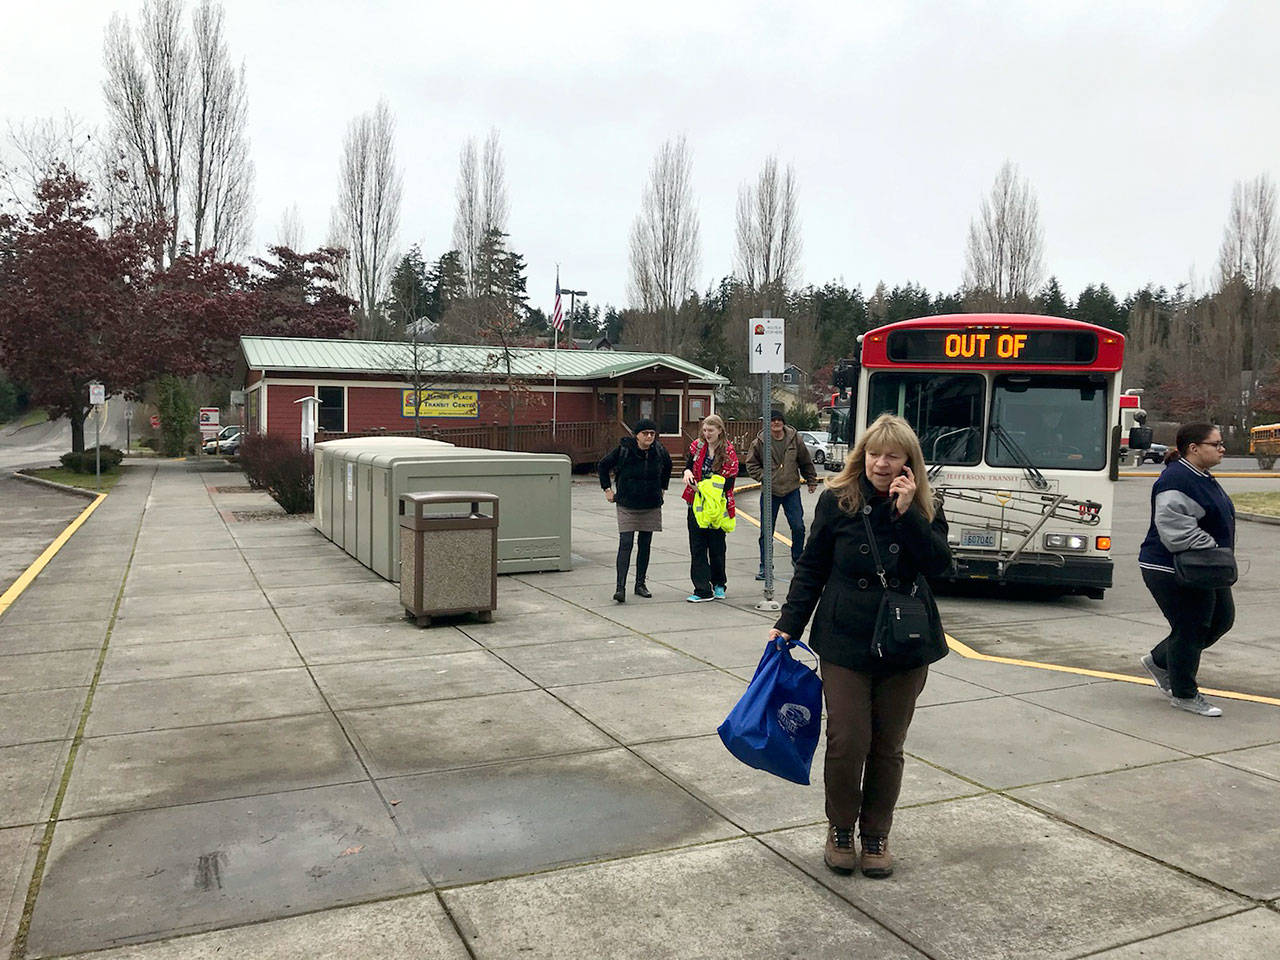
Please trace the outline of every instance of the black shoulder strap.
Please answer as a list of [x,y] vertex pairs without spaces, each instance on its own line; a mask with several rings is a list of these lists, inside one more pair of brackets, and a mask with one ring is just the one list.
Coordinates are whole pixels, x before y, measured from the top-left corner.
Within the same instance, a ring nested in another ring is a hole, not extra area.
[[869,504],[864,504],[861,513],[871,551],[876,567],[877,575],[883,588],[888,589],[886,572],[882,562],[874,532],[869,519],[872,508]]

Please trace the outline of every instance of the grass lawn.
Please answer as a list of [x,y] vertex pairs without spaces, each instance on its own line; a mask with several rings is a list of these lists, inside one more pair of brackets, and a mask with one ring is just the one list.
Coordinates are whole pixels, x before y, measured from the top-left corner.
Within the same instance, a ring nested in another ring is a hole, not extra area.
[[119,479],[121,474],[120,470],[110,473],[103,472],[101,486],[96,485],[96,476],[92,473],[86,474],[78,473],[60,467],[30,470],[25,472],[29,475],[54,482],[77,487],[99,493],[108,493]]
[[1280,492],[1269,492],[1235,493],[1231,495],[1233,501],[1238,511],[1248,513],[1271,516],[1280,517]]
[[36,408],[28,411],[20,420],[18,424],[19,429],[45,422],[49,419],[47,411],[42,408]]

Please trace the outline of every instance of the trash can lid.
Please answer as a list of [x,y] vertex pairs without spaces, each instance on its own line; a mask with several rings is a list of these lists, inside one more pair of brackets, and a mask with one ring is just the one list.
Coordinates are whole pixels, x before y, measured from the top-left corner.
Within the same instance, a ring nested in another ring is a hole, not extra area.
[[400,495],[400,500],[409,502],[429,504],[440,503],[475,502],[498,502],[499,496],[490,492],[472,491],[425,491],[421,492],[408,492]]

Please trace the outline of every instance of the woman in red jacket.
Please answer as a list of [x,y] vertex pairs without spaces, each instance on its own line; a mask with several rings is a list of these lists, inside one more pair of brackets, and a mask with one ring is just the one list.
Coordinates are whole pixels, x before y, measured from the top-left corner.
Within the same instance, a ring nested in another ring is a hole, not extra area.
[[703,602],[725,598],[727,585],[726,564],[726,534],[724,530],[705,528],[698,526],[692,506],[697,483],[716,474],[725,478],[724,493],[727,500],[727,512],[730,517],[737,515],[732,489],[739,469],[737,451],[725,435],[724,421],[713,413],[701,422],[701,436],[690,445],[683,474],[685,488],[681,497],[690,505],[687,516],[691,558],[691,577],[695,591],[685,599],[689,602]]

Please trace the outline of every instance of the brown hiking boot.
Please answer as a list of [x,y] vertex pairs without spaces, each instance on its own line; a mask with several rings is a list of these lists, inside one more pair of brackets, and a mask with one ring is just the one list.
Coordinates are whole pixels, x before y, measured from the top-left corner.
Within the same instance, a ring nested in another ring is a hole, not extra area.
[[824,862],[833,872],[844,875],[852,874],[858,868],[858,858],[853,839],[853,828],[830,826],[824,853]]
[[883,878],[891,876],[893,872],[893,860],[888,848],[888,840],[887,836],[867,835],[862,835],[861,873],[870,878]]

